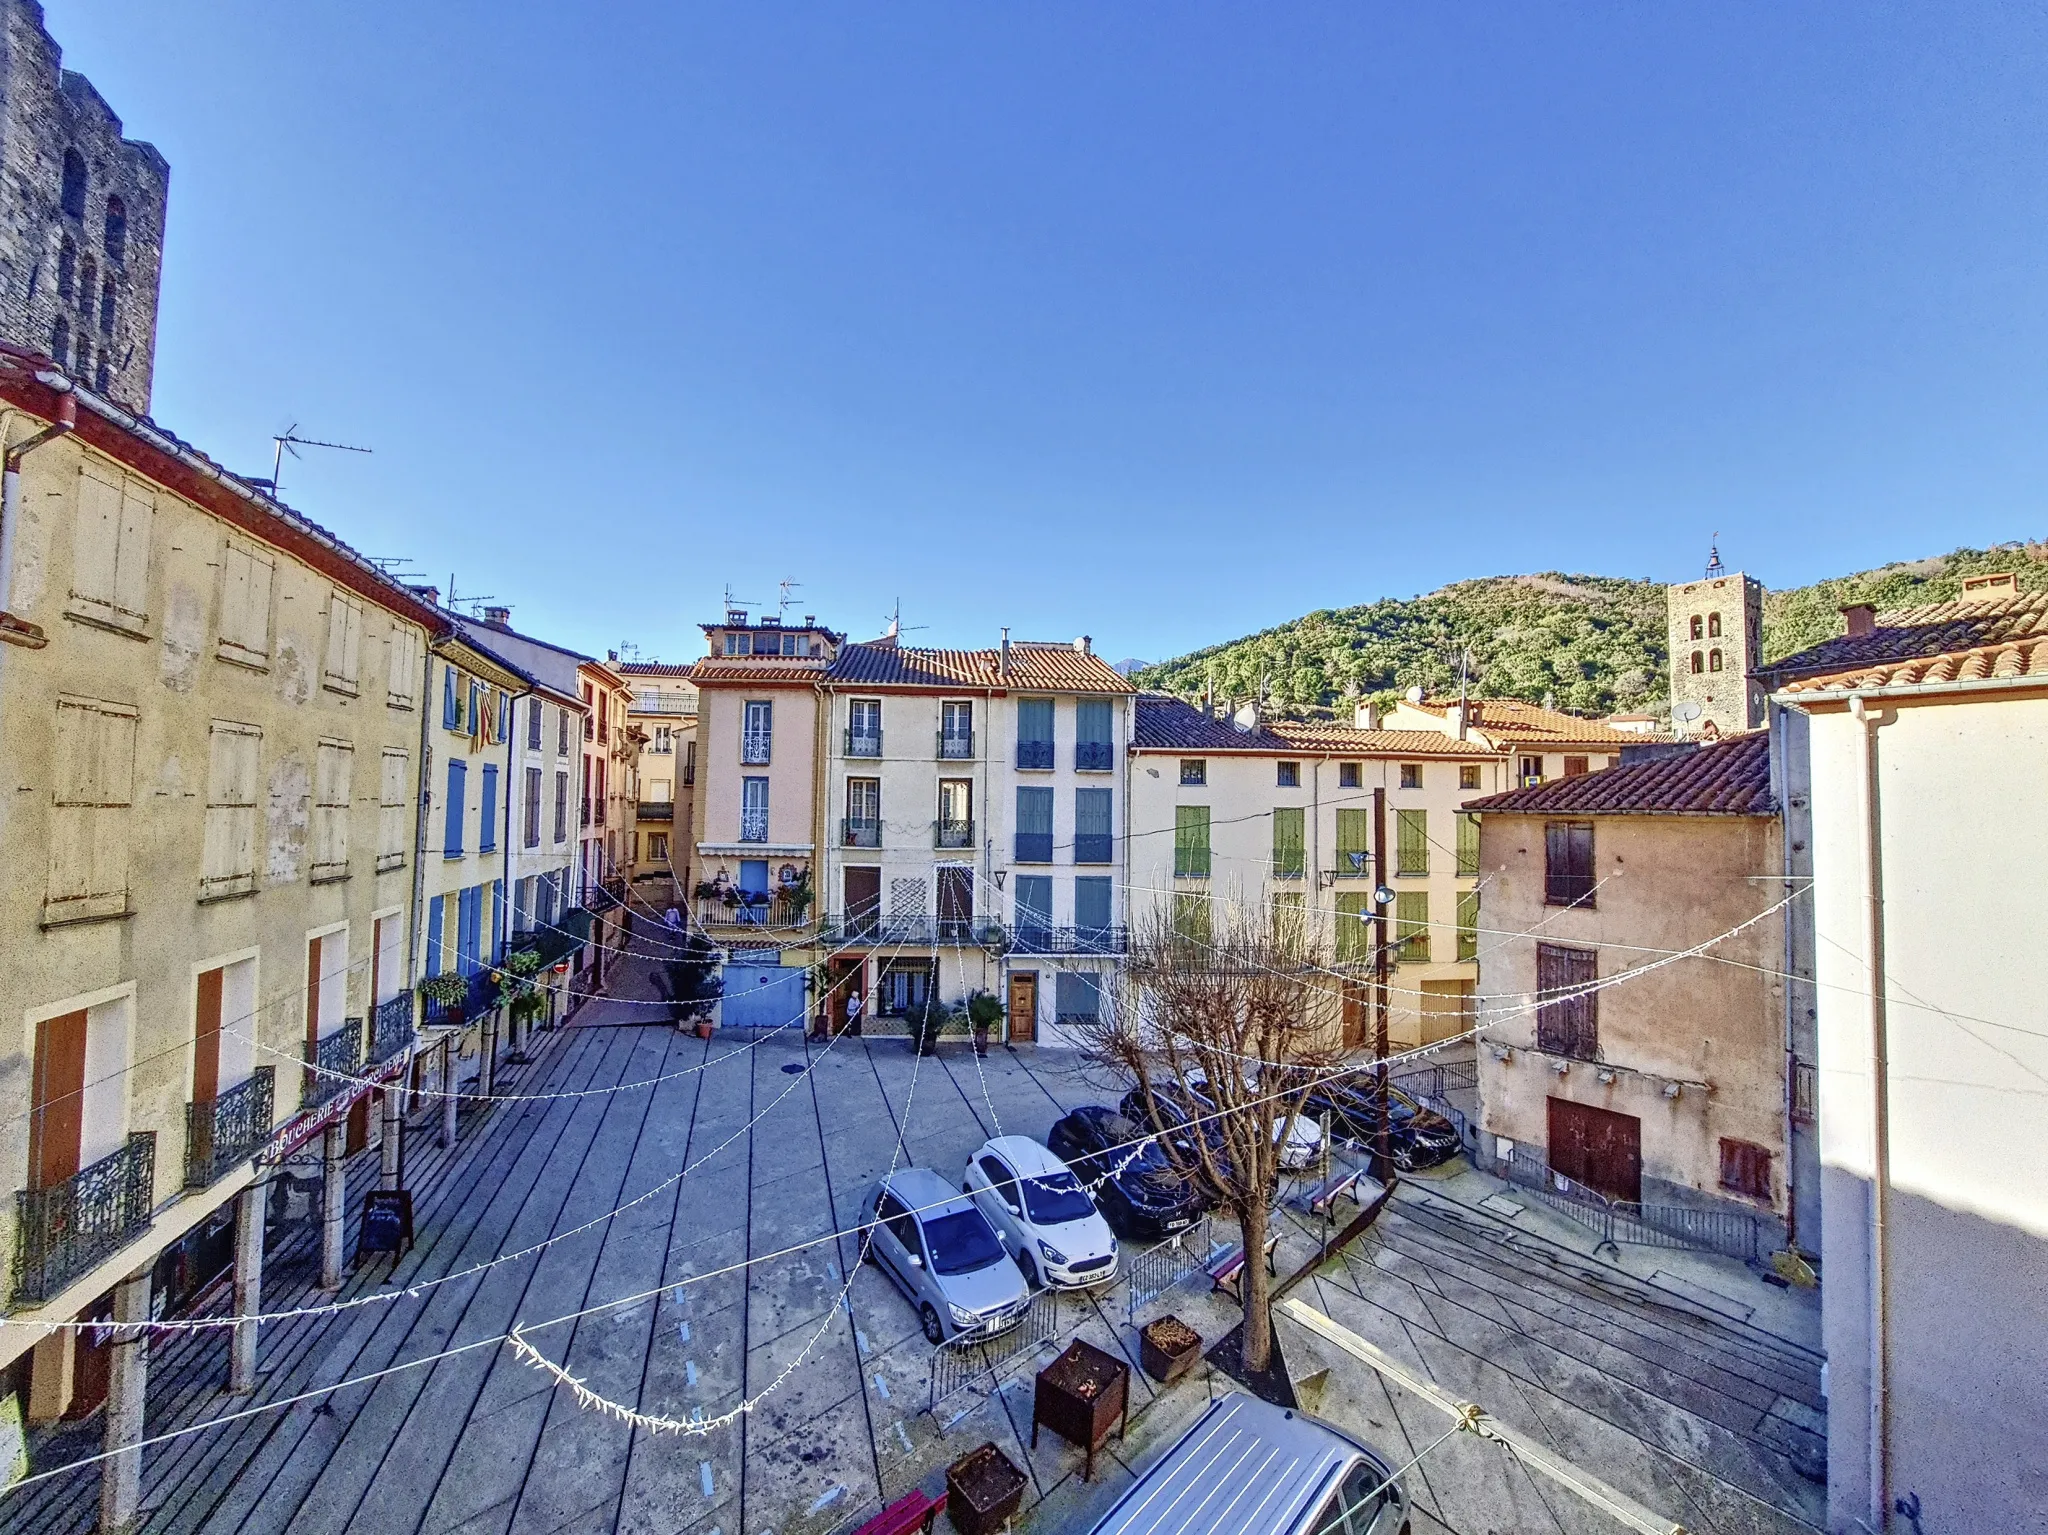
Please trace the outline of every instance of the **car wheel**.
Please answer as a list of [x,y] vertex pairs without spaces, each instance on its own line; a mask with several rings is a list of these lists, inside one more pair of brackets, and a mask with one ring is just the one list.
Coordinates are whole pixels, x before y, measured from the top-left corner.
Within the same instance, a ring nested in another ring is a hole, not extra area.
[[1020,1250],[1012,1255],[1027,1284],[1039,1288],[1044,1288],[1044,1280],[1038,1272],[1032,1259]]
[[946,1341],[944,1326],[938,1314],[931,1305],[926,1304],[921,1307],[920,1316],[924,1334],[930,1343],[938,1345]]

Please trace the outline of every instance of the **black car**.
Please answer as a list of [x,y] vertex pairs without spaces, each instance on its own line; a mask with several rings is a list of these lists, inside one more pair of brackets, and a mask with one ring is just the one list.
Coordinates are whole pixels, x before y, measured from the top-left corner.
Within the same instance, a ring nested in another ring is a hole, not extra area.
[[1125,1117],[1106,1107],[1084,1106],[1056,1121],[1046,1136],[1046,1146],[1094,1190],[1098,1206],[1119,1236],[1140,1240],[1160,1240],[1192,1225],[1210,1205],[1191,1179],[1174,1167],[1165,1150]]
[[[1405,1172],[1437,1166],[1456,1156],[1463,1149],[1459,1130],[1447,1117],[1423,1107],[1391,1083],[1388,1090],[1389,1150],[1395,1166]],[[1325,1079],[1309,1091],[1301,1112],[1326,1123],[1330,1133],[1369,1149],[1376,1147],[1378,1116],[1375,1087],[1369,1077],[1360,1076],[1346,1079]]]
[[1143,1088],[1133,1087],[1120,1099],[1118,1114],[1143,1130],[1148,1128],[1173,1141],[1179,1150],[1179,1162],[1184,1167],[1197,1167],[1200,1157],[1193,1144],[1198,1135],[1207,1142],[1209,1155],[1219,1174],[1227,1181],[1232,1170],[1214,1108],[1175,1082],[1154,1083],[1152,1096],[1159,1110],[1156,1116],[1149,1111]]

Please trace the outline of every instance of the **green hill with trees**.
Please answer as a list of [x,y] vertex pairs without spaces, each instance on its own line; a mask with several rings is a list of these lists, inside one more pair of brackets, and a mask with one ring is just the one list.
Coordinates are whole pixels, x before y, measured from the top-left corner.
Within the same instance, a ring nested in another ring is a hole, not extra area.
[[[1300,716],[1337,708],[1350,696],[1394,697],[1418,684],[1433,693],[1456,690],[1460,657],[1469,649],[1473,695],[1524,699],[1587,715],[1660,710],[1667,699],[1665,583],[1603,576],[1545,573],[1464,580],[1423,596],[1313,612],[1274,628],[1147,667],[1133,678],[1139,685],[1196,697],[1211,688],[1219,702],[1264,696],[1277,711]],[[1893,564],[1765,596],[1765,658],[1784,656],[1840,632],[1839,607],[1861,601],[1888,609],[1954,598],[1965,575],[2013,569],[2024,589],[2048,589],[2048,546],[2029,541]]]

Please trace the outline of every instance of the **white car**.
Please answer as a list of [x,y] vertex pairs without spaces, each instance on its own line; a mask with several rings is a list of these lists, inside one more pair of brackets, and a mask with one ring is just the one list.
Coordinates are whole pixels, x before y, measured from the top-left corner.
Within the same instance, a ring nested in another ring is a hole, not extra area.
[[[1284,1171],[1297,1172],[1315,1165],[1323,1156],[1323,1128],[1305,1113],[1298,1113],[1280,1149],[1280,1165]],[[1207,1099],[1205,1079],[1200,1071],[1190,1071],[1186,1078],[1187,1085],[1197,1097]],[[1284,1105],[1276,1105],[1274,1138],[1278,1143],[1281,1133]],[[1246,1076],[1248,1084],[1253,1085],[1254,1072],[1247,1067]]]
[[1106,1221],[1069,1166],[1039,1142],[1022,1135],[988,1139],[966,1163],[961,1188],[1004,1237],[1020,1268],[1039,1285],[1052,1289],[1083,1289],[1104,1283],[1116,1277],[1119,1247]]

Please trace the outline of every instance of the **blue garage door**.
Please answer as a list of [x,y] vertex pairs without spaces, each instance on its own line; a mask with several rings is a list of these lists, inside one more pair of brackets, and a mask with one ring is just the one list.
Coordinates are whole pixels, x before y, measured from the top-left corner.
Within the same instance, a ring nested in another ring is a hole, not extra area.
[[788,1025],[800,1029],[805,1009],[804,968],[731,962],[724,969],[725,986],[721,1013],[724,1028],[773,1029]]

